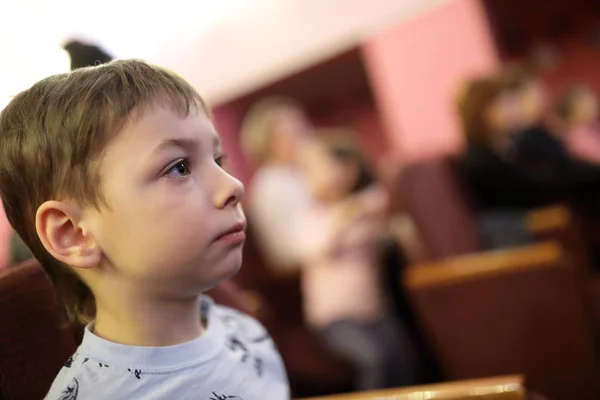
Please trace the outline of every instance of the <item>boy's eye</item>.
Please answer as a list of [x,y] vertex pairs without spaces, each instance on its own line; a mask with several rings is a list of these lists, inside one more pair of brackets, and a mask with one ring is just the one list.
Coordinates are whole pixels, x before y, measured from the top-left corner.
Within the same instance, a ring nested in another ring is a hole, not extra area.
[[190,169],[189,160],[186,159],[178,161],[174,164],[166,171],[165,176],[171,177],[178,178],[189,176],[191,172]]
[[222,167],[226,164],[228,157],[227,159],[227,155],[223,154],[222,154],[215,157],[215,162],[218,166]]

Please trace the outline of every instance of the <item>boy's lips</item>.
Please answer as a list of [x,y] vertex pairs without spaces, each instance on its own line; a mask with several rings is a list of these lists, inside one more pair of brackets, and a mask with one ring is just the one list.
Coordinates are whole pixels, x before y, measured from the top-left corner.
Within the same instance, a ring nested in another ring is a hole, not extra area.
[[229,245],[237,245],[241,244],[245,241],[246,237],[245,233],[246,225],[245,221],[242,221],[235,224],[226,230],[221,233],[215,238],[215,242],[220,242],[225,243]]

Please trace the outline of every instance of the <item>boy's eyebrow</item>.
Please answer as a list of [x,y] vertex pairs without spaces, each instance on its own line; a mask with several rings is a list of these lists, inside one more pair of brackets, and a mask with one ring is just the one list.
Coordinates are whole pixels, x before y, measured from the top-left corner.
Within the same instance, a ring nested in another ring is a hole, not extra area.
[[198,147],[199,143],[198,139],[180,138],[174,138],[172,139],[168,139],[163,141],[155,148],[154,153],[159,153],[165,150],[173,147],[180,148],[184,150],[189,150]]
[[[174,147],[182,149],[188,151],[198,148],[200,145],[200,141],[196,138],[171,138],[163,141],[158,145],[154,151],[154,153],[160,153],[166,149]],[[212,149],[220,151],[221,147],[221,142],[219,136],[213,133],[212,144]]]

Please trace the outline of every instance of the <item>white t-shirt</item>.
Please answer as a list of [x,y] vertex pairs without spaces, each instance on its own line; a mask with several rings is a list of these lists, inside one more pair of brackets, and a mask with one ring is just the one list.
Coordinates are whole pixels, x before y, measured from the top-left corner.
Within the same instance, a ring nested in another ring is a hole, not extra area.
[[129,346],[107,341],[93,334],[90,326],[86,327],[83,340],[77,351],[66,363],[55,380],[47,396],[46,400],[129,400],[138,399],[185,400],[285,400],[290,399],[289,386],[283,363],[273,342],[263,326],[251,317],[232,309],[214,304],[211,298],[203,296],[201,302],[203,315],[206,319],[207,328],[200,337],[189,342],[174,346],[158,347]]

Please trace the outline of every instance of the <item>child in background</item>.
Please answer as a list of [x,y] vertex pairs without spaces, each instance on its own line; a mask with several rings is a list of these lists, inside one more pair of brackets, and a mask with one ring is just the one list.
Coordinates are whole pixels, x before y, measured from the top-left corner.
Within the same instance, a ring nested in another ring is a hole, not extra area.
[[289,390],[283,362],[262,325],[242,313],[217,305],[201,294],[236,273],[241,265],[246,222],[241,206],[243,185],[223,169],[225,156],[203,100],[185,80],[167,71],[136,60],[124,60],[46,78],[15,97],[0,115],[0,193],[9,221],[49,274],[72,322],[87,322],[81,345],[59,373],[46,398],[50,400],[103,399],[184,399],[241,398],[245,400],[289,399]]
[[303,161],[310,188],[316,201],[314,208],[305,220],[304,249],[312,249],[305,254],[302,277],[305,316],[308,322],[320,335],[324,343],[333,351],[346,358],[356,367],[358,374],[357,389],[366,390],[407,385],[415,383],[416,369],[414,352],[406,331],[391,313],[382,286],[377,250],[377,241],[386,230],[387,195],[384,189],[375,184],[372,173],[358,150],[351,144],[348,135],[339,134],[339,136],[318,140],[307,146]]
[[565,91],[559,100],[557,106],[557,113],[561,123],[565,143],[571,155],[583,161],[594,164],[600,164],[600,125],[598,105],[598,101],[596,96],[592,89],[586,86],[573,86]]

